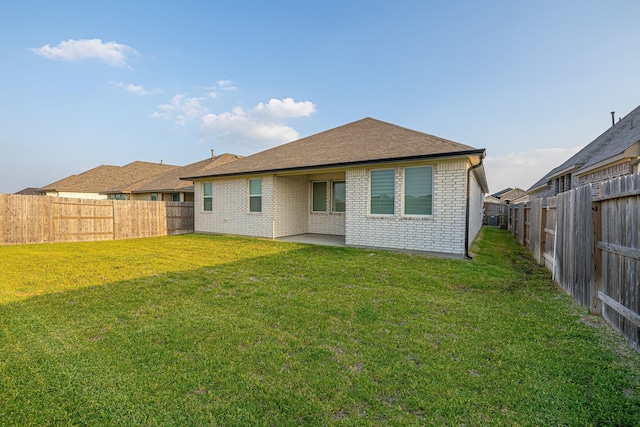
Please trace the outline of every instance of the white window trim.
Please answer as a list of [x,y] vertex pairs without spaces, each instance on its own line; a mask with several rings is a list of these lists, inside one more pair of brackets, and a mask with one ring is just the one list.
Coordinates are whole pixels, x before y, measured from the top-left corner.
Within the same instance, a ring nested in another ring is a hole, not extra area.
[[[263,192],[262,187],[264,183],[263,178],[248,178],[247,181],[247,213],[253,215],[258,215],[262,214],[263,210]],[[261,190],[260,194],[251,194],[251,180],[261,180]],[[260,211],[251,211],[251,197],[260,197]]]
[[[312,214],[326,214],[330,212],[330,208],[327,208],[327,199],[330,199],[329,194],[330,196],[330,190],[327,184],[330,182],[326,180],[315,180],[311,182],[310,206],[310,210]],[[325,182],[325,210],[319,211],[314,210],[313,202],[314,200],[314,183],[320,183]]]
[[[213,211],[213,182],[203,182],[202,185],[202,197],[201,212],[208,213],[212,213]],[[211,210],[205,210],[204,207],[204,201],[207,197],[211,199]],[[211,184],[211,196],[205,196],[205,185],[207,184]]]
[[[333,214],[338,215],[345,215],[346,211],[346,180],[344,179],[335,179],[330,181],[330,195],[329,200],[330,206],[328,210]],[[341,182],[345,184],[345,211],[334,211],[333,209],[334,193],[334,183],[336,183],[337,182]]]
[[[420,166],[412,166],[403,168],[402,173],[402,190],[401,188],[402,196],[401,200],[402,206],[402,216],[409,219],[432,218],[435,209],[434,190],[434,183],[435,179],[434,172],[434,167],[431,165],[422,165]],[[431,214],[409,214],[405,213],[406,205],[405,207],[406,175],[406,169],[424,168],[427,167],[431,169]]]
[[[381,168],[379,169],[370,169],[368,172],[369,179],[368,180],[367,207],[367,216],[371,218],[394,218],[397,214],[397,205],[396,207],[397,198],[396,194],[398,189],[396,184],[397,174],[397,168]],[[381,171],[383,170],[392,170],[394,179],[393,180],[394,187],[393,202],[393,209],[395,211],[391,214],[371,213],[371,192],[372,176],[372,172],[377,171]]]

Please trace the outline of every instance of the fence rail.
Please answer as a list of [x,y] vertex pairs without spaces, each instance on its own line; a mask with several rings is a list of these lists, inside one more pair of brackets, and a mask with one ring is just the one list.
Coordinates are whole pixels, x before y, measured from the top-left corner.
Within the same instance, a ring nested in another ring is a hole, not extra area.
[[100,240],[108,240],[181,234],[194,232],[194,204],[181,202],[98,200],[0,194],[0,245],[31,243],[87,241]]
[[511,205],[508,217],[508,228],[518,241],[529,248],[537,262],[551,270],[555,281],[578,302],[594,313],[601,314],[612,327],[621,332],[635,349],[640,351],[640,260],[640,174],[615,179],[600,184],[599,196],[595,197],[592,186],[588,185],[548,198],[546,206],[542,205],[541,199],[524,204]]

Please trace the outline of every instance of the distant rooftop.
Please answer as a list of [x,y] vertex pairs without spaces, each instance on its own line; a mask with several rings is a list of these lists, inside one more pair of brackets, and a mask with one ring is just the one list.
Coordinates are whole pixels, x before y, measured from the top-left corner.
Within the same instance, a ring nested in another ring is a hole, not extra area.
[[544,186],[558,174],[563,173],[563,171],[572,170],[572,173],[577,174],[601,162],[614,157],[623,153],[634,144],[640,141],[640,106],[638,106],[573,156],[549,172],[527,190],[530,191]]

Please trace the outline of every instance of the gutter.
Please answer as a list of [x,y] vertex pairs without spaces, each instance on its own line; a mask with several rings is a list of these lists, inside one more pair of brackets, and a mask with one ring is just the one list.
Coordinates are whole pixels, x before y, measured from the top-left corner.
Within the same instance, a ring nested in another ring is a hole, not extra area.
[[483,162],[484,154],[480,159],[479,163],[471,167],[467,170],[466,201],[465,229],[465,251],[464,258],[471,260],[472,258],[469,254],[469,239],[470,217],[470,175],[473,170],[482,166]]

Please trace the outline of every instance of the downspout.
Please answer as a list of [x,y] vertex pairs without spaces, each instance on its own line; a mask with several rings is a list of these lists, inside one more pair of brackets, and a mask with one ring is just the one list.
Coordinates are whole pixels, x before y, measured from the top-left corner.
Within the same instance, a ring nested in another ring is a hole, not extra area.
[[483,157],[481,156],[478,164],[470,167],[467,171],[466,194],[466,207],[465,230],[465,253],[464,257],[469,260],[473,258],[469,254],[469,239],[470,217],[470,175],[472,171],[482,165]]

